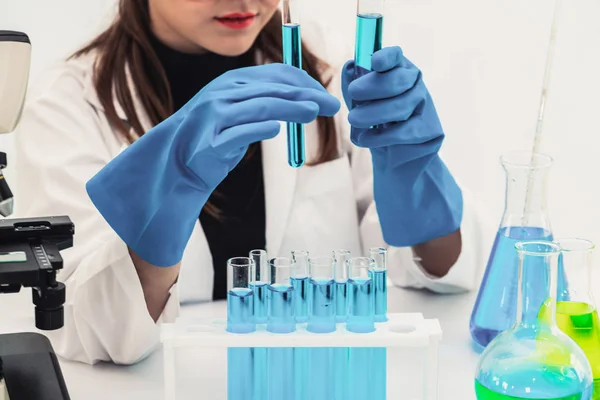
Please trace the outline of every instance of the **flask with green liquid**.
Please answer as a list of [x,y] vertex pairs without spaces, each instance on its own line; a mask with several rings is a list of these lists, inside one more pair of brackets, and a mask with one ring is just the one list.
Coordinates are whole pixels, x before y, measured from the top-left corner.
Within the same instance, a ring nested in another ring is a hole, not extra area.
[[575,238],[556,240],[556,242],[561,248],[561,253],[559,257],[559,263],[563,268],[567,278],[568,285],[557,294],[556,317],[557,324],[561,330],[569,336],[581,347],[588,359],[592,370],[594,381],[593,400],[600,400],[600,324],[596,307],[591,292],[591,281],[592,254],[595,247],[593,243],[588,240]]

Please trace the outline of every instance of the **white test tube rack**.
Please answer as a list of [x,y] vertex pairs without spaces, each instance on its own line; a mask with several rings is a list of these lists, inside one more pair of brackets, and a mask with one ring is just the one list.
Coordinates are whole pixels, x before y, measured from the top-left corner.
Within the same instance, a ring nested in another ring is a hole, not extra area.
[[384,323],[376,323],[376,331],[368,334],[358,334],[345,331],[345,324],[338,324],[338,331],[327,334],[316,334],[305,331],[306,324],[298,324],[295,332],[287,334],[275,334],[259,328],[256,332],[248,334],[232,334],[225,330],[226,322],[222,319],[180,319],[174,323],[162,325],[161,340],[163,347],[164,373],[164,390],[165,400],[177,400],[176,359],[176,351],[189,348],[272,347],[383,347],[396,349],[403,348],[417,348],[422,359],[422,387],[420,400],[438,400],[438,347],[443,334],[438,319],[425,319],[421,313],[404,313],[402,314],[388,314],[388,321]]

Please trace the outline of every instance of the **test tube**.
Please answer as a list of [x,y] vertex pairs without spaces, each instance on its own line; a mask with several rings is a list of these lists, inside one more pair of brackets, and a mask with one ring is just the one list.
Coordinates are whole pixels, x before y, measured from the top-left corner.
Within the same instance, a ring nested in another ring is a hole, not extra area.
[[256,330],[253,313],[253,292],[250,285],[252,272],[254,264],[253,259],[246,257],[231,258],[227,262],[228,292],[227,297],[227,331],[234,333],[249,333]]
[[314,333],[329,333],[336,330],[335,295],[334,274],[335,276],[334,261],[332,257],[318,257],[309,259],[309,271],[310,275],[309,294],[309,312],[307,330]]
[[[375,322],[384,322],[388,320],[387,315],[387,249],[382,247],[369,248],[369,256],[373,261],[371,272],[373,283],[375,318]],[[371,400],[386,400],[387,352],[386,348],[373,348],[372,357],[372,376],[373,380],[371,396]]]
[[372,276],[374,288],[375,316],[375,322],[384,322],[388,320],[387,315],[387,249],[382,247],[369,248],[369,256],[374,262],[372,271]]
[[296,330],[296,323],[294,315],[294,288],[291,282],[292,262],[289,258],[283,257],[278,257],[270,260],[269,263],[271,274],[271,283],[269,286],[269,314],[267,330],[274,333],[289,333]]
[[[295,314],[296,322],[302,323],[308,320],[309,281],[309,255],[308,251],[302,250],[293,250],[291,253],[293,262],[292,273],[292,284],[294,288]],[[309,382],[308,378],[309,358],[309,349],[299,347],[294,349],[294,392],[295,400],[309,400],[308,393]]]
[[[282,17],[283,59],[283,63],[302,69],[302,49],[299,0],[284,0]],[[295,168],[301,167],[305,162],[305,146],[304,127],[302,123],[287,122],[288,160],[289,165]]]
[[[246,334],[256,330],[253,314],[253,292],[250,287],[251,275],[253,267],[253,260],[247,257],[238,257],[227,260],[228,293],[227,298],[227,331],[236,334]],[[252,348],[228,348],[228,400],[241,400],[246,398],[248,393],[254,393],[254,356]]]
[[372,70],[371,62],[371,58],[374,53],[382,48],[383,17],[384,11],[384,0],[357,0],[357,18],[355,48],[355,67],[354,72],[355,78],[363,75]]
[[[269,317],[267,328],[269,332],[280,334],[290,333],[296,330],[296,322],[294,316],[294,289],[290,282],[292,262],[288,257],[277,257],[269,261],[271,283],[269,287]],[[294,386],[294,348],[273,347],[267,349],[269,370],[268,389],[268,399],[284,399],[289,397],[289,393]]]
[[[336,290],[335,294],[336,304],[336,322],[346,322],[348,313],[348,273],[347,262],[351,257],[350,251],[343,249],[338,249],[333,251],[333,255],[335,266],[335,282]],[[349,348],[339,347],[333,350],[334,354],[334,365],[335,399],[348,399],[348,356]]]
[[[335,287],[334,278],[335,272],[334,259],[330,256],[309,258],[309,271],[310,275],[309,292],[309,312],[307,330],[314,333],[323,334],[334,332],[336,328],[335,299]],[[334,349],[330,347],[318,347],[309,349],[309,375],[308,400],[331,400],[335,398]]]
[[337,322],[345,322],[347,318],[348,306],[348,283],[347,285],[348,278],[347,261],[351,256],[350,251],[343,249],[338,249],[333,252],[335,267],[335,279],[336,291],[335,295],[336,303],[336,318]]
[[[254,261],[254,267],[252,273],[250,286],[253,290],[254,314],[254,319],[256,324],[266,324],[268,320],[268,285],[270,284],[268,259],[266,251],[261,249],[251,250],[248,256]],[[266,348],[254,348],[254,399],[262,399],[267,397],[268,368],[267,361],[268,354]]]
[[354,257],[347,260],[349,293],[348,300],[348,315],[346,329],[351,332],[360,333],[366,333],[375,331],[374,320],[374,307],[373,284],[371,274],[374,264],[373,259],[366,257]]
[[256,324],[262,324],[267,323],[268,317],[267,288],[270,282],[269,273],[269,268],[266,250],[256,249],[258,250],[252,250],[249,254],[250,258],[254,261],[254,269],[252,275],[251,287],[254,294],[254,316]]
[[294,250],[291,252],[293,264],[292,275],[291,281],[294,288],[295,306],[295,317],[297,322],[302,323],[306,322],[308,319],[308,295],[309,273],[309,252],[304,250]]
[[[367,333],[375,331],[374,316],[374,306],[373,285],[371,274],[374,264],[373,259],[366,257],[357,257],[347,260],[348,270],[349,302],[348,316],[346,327],[347,331],[358,333]],[[373,348],[349,348],[348,357],[349,372],[348,377],[349,386],[348,393],[349,400],[360,400],[372,398],[373,378]]]

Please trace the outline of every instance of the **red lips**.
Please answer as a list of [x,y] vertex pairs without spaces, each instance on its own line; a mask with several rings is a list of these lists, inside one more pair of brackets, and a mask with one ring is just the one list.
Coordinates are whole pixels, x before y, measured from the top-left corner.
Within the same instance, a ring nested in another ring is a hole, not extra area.
[[256,14],[254,13],[231,13],[226,15],[215,18],[219,23],[231,29],[244,29],[250,26],[254,21]]

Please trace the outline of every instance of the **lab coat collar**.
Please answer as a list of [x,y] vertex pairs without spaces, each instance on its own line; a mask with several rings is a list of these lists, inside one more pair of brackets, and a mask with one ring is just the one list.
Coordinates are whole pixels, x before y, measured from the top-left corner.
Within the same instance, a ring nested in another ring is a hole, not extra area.
[[[286,229],[293,202],[297,178],[297,169],[290,167],[287,162],[287,152],[286,123],[281,123],[280,134],[270,140],[262,141],[261,146],[263,158],[263,176],[265,188],[266,232],[267,253],[274,257],[278,256]],[[145,112],[134,85],[129,68],[127,68],[126,75],[133,98],[134,105],[143,128],[147,131],[153,127]],[[104,111],[95,89],[93,74],[89,73],[85,85],[84,94],[88,102],[100,111]],[[116,112],[123,121],[128,121],[125,113],[114,92],[113,96]],[[259,53],[257,57],[257,65],[264,64],[270,62]],[[88,72],[93,70],[94,56],[87,55],[89,64]]]

